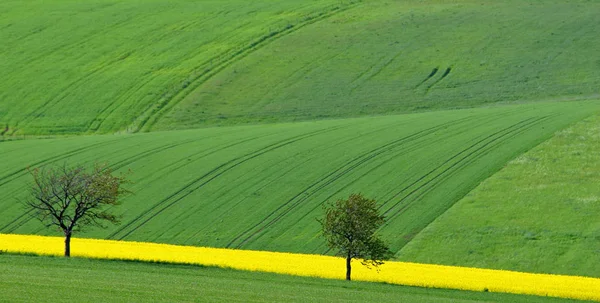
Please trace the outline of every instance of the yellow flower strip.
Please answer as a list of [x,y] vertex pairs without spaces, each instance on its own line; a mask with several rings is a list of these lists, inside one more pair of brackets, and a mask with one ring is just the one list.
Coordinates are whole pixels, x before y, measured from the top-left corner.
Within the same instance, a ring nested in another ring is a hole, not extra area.
[[[600,301],[600,279],[574,276],[526,273],[509,271],[398,262],[387,262],[381,266],[379,271],[367,269],[358,262],[353,262],[353,280],[384,282],[404,285],[465,290],[514,293]],[[224,267],[236,269],[336,279],[343,279],[345,275],[345,259],[327,256],[213,248],[171,245],[165,244],[87,239],[74,238],[72,242],[72,256],[98,258],[172,262]],[[0,234],[0,250],[10,252],[36,253],[46,255],[63,255],[63,238],[58,237]]]

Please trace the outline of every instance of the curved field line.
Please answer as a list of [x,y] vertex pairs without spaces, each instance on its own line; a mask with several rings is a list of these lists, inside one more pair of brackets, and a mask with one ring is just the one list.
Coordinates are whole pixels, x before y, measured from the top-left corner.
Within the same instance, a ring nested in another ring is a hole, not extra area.
[[[462,155],[468,153],[448,167],[444,169],[432,178],[411,191],[402,198],[387,209],[383,214],[388,217],[388,222],[408,207],[410,203],[396,210],[393,210],[397,207],[404,201],[422,189],[431,190],[438,180],[438,179],[446,177],[455,172],[471,161],[473,156],[480,157],[495,146],[510,139],[532,127],[550,118],[552,116],[546,116],[538,118],[529,118],[495,133],[477,142],[460,152],[456,154],[434,169],[408,186],[404,188],[392,197],[384,202],[380,207],[381,209],[392,200],[411,187],[430,176],[447,164],[448,164]],[[412,201],[418,200],[418,197]]]
[[[61,154],[44,159],[31,164],[30,166],[38,166],[47,163],[53,163],[55,162],[83,152],[93,148],[100,145],[106,145],[104,144],[115,142],[123,138],[119,138],[117,139],[93,144],[83,147]],[[0,177],[0,187],[26,174],[26,169],[20,169],[4,176]]]
[[[382,154],[398,148],[402,144],[416,140],[421,138],[450,125],[461,123],[470,119],[470,117],[465,117],[429,128],[395,140],[360,155],[348,161],[335,170],[316,181],[287,201],[279,206],[260,221],[231,240],[226,247],[232,247],[239,248],[248,242],[264,230],[276,223],[315,193],[323,189],[348,173]],[[239,239],[239,243],[235,244]]]
[[[426,187],[431,182],[435,181],[435,179],[441,176],[445,173],[449,171],[454,167],[459,164],[469,156],[484,148],[485,146],[490,144],[515,131],[519,130],[522,124],[526,121],[533,120],[530,118],[513,125],[512,125],[482,139],[448,159],[438,166],[419,178],[385,201],[379,207],[380,209],[397,197],[402,193],[425,179],[426,182],[407,194],[407,195],[398,202],[387,209],[384,213],[385,216],[397,205],[422,188]],[[429,180],[426,179],[448,164],[452,165],[444,170]],[[472,151],[466,156],[453,163],[451,162],[461,155],[469,151],[476,147],[478,148]],[[492,141],[486,142],[481,148],[476,146],[490,139]],[[495,138],[493,137],[497,135],[504,132],[507,132]]]
[[[375,152],[375,154],[364,153],[354,159],[347,162],[335,171],[334,173],[362,157],[367,157],[332,179],[325,180],[333,174],[333,172],[314,183],[322,182],[326,182],[309,193],[307,192],[314,184],[305,189],[288,201],[288,203],[295,198],[304,194],[300,199],[284,210],[282,214],[278,214],[275,218],[268,222],[266,226],[261,227],[249,236],[241,243],[235,247],[239,248],[244,244],[248,243],[251,237],[256,237],[251,241],[255,241],[264,235],[259,232],[275,224],[300,204],[320,190],[341,178],[352,170],[380,155],[394,150],[398,146],[391,146],[386,149]],[[400,154],[411,152],[416,150],[425,144],[422,142],[414,145],[408,148],[403,148],[398,151],[393,153],[389,159],[377,165],[369,170],[369,172],[374,170],[384,165],[393,158]],[[446,128],[451,125],[457,125],[468,120],[473,121],[471,116],[466,118],[458,119],[432,128]],[[323,201],[310,210],[313,211],[325,202],[351,184],[358,180],[355,180],[343,186],[331,194]],[[372,153],[376,150],[381,149],[389,145],[397,143],[406,143],[420,139],[429,134],[424,134],[412,140],[407,140],[404,142],[391,142],[383,146],[381,146],[371,151]],[[488,122],[492,120],[497,120],[510,113],[501,113],[491,120],[487,117],[480,117],[475,120],[487,119]],[[267,217],[246,231],[245,234],[250,232],[259,225],[268,219]],[[269,215],[270,216],[284,207],[280,206]],[[431,129],[426,129],[420,132],[425,132]],[[418,135],[413,134],[408,137]],[[233,240],[230,244],[233,245]]]
[[[110,167],[116,170],[121,168],[126,165],[130,164],[138,160],[148,156],[154,153],[169,149],[174,147],[192,142],[193,140],[188,140],[183,142],[174,144],[169,144],[157,147],[132,156],[115,163]],[[15,230],[32,219],[33,217],[30,216],[24,219],[17,223],[18,220],[31,213],[30,210],[24,214],[18,217],[4,226],[0,228],[0,232],[6,230],[9,234]],[[13,224],[17,224],[10,228],[8,227]],[[9,182],[13,180],[7,181]]]
[[513,128],[517,127],[522,124],[535,118],[529,118],[519,122],[487,136],[477,141],[465,149],[462,150],[439,165],[405,187],[399,192],[382,203],[379,207],[382,208],[388,203],[399,195],[404,191],[423,180],[445,165],[451,162],[462,154],[466,152],[489,139],[494,137],[494,136],[502,133]]
[[118,58],[105,61],[103,64],[85,75],[76,79],[70,83],[64,88],[50,99],[46,100],[43,104],[39,105],[32,111],[26,117],[20,121],[20,125],[21,124],[27,125],[28,122],[36,118],[40,115],[44,113],[48,106],[52,106],[58,103],[71,93],[73,91],[86,84],[89,79],[98,73],[108,68],[112,65],[120,61]]
[[[197,190],[226,172],[250,160],[269,152],[310,137],[339,129],[341,127],[334,127],[327,129],[323,129],[300,135],[295,136],[272,144],[255,151],[233,159],[222,164],[200,177],[193,180],[177,191],[157,203],[150,208],[146,210],[124,226],[108,236],[107,239],[113,239],[120,233],[131,227],[130,230],[118,238],[121,240],[129,235],[137,229],[145,224],[156,216]],[[147,216],[146,220],[143,218]],[[134,226],[138,221],[138,224]]]
[[422,85],[430,79],[435,76],[435,74],[439,71],[439,67],[435,67],[428,76],[417,85],[415,86],[415,90],[416,89]]
[[[111,115],[121,106],[113,106],[116,104],[122,104],[118,98],[114,98],[112,102],[107,105],[90,121],[88,126],[85,132],[97,132]],[[126,100],[140,90],[145,86],[154,80],[157,76],[150,76],[146,79],[139,85],[129,88],[127,93],[120,95]]]
[[313,24],[331,17],[337,14],[349,10],[361,2],[356,2],[343,6],[335,6],[327,11],[317,14],[313,17],[309,17],[295,25],[291,25],[281,30],[270,33],[252,42],[247,46],[235,52],[231,55],[217,63],[214,67],[208,68],[203,72],[189,80],[191,84],[175,93],[171,97],[164,100],[155,108],[151,108],[142,114],[143,118],[137,125],[129,125],[138,131],[149,131],[156,122],[170,110],[184,99],[191,92],[226,68],[258,50],[267,45],[306,26]]
[[452,67],[448,67],[444,72],[441,77],[432,83],[427,87],[426,93],[428,93],[432,87],[439,83],[440,82],[447,77],[450,73],[452,69]]
[[[508,131],[495,138],[481,146],[453,164],[428,181],[412,191],[399,201],[384,212],[387,222],[380,228],[385,228],[393,219],[417,201],[436,187],[437,185],[446,180],[462,168],[484,155],[496,146],[512,138],[545,120],[549,119],[551,115],[539,118],[529,118],[486,137],[455,155],[419,179],[403,189],[397,194],[387,200],[379,206],[380,209],[396,197],[402,192],[424,179],[438,170],[453,159],[492,137],[493,136],[506,131]],[[396,210],[390,214],[393,209],[409,198],[411,198],[409,203]],[[325,246],[323,254],[327,254],[332,250]],[[419,193],[420,189],[426,189]],[[417,195],[413,196],[416,192]]]
[[[417,200],[428,192],[435,187],[435,185],[450,177],[452,175],[448,174],[442,179],[438,179],[436,183],[429,187],[428,191],[420,194],[419,196],[414,199],[412,199],[413,202]],[[513,130],[511,132],[515,132],[515,131],[519,133],[524,131],[528,128],[531,127],[540,122],[542,122],[538,120],[543,120],[547,118],[548,117],[543,117],[535,121],[524,127]],[[332,194],[321,203],[323,203],[328,200],[333,196],[341,191],[345,187],[346,187],[352,183],[348,184],[341,188],[339,190]],[[474,161],[476,159],[466,159],[469,161],[462,163],[461,167],[456,167],[455,170],[458,170],[466,165]],[[503,141],[499,142],[496,142],[496,144],[492,146],[487,146],[488,150],[499,144],[503,142]],[[389,222],[391,218],[396,216],[398,214],[393,214],[395,215],[389,216],[387,217],[388,221]],[[325,249],[324,253],[327,254],[332,249],[326,248]],[[435,169],[433,171],[437,170],[438,169],[448,162],[447,160],[446,162]],[[482,140],[477,141],[481,142],[487,139],[491,136],[485,136],[487,137]],[[379,164],[378,166],[384,165],[387,161],[384,162]],[[384,204],[388,202],[394,198],[389,198]],[[502,135],[500,138],[506,135],[511,133],[509,132],[509,133]],[[494,142],[499,139],[499,138],[495,138]],[[513,135],[509,137],[513,137],[517,134],[513,134]],[[477,151],[482,152],[482,148]],[[516,125],[513,125],[508,128],[514,127]],[[418,180],[421,180],[425,177],[422,177]],[[464,150],[459,153],[460,154],[464,152]],[[312,210],[316,209],[316,207],[315,206]],[[517,124],[524,122],[522,121],[518,123]],[[431,175],[431,172],[427,173]],[[534,118],[530,118],[529,120],[533,119]],[[437,175],[434,179],[438,177]],[[380,208],[383,206],[381,204]],[[458,164],[460,164],[459,160]],[[458,163],[453,164],[455,165]],[[375,169],[374,167],[372,170]],[[402,208],[406,208],[406,205],[405,207]],[[415,148],[412,149],[415,150]]]
[[[0,232],[5,233],[11,233],[19,227],[23,225],[25,223],[30,220],[31,216],[32,210],[28,210],[13,220],[4,225],[4,226],[0,227]],[[13,224],[17,224],[16,225],[11,228],[11,224],[12,226]]]
[[[337,145],[352,141],[364,136],[371,134],[377,133],[381,131],[389,128],[389,125],[384,125],[371,131],[347,138],[341,141],[334,143]],[[279,176],[283,176],[290,172],[295,170],[299,167],[304,166],[313,159],[307,156],[303,161],[296,162],[295,164],[289,167],[282,173],[279,174]],[[225,213],[236,208],[238,205],[243,203],[245,199],[239,199],[236,203],[228,204],[229,206],[227,211],[222,211]],[[183,220],[189,219],[188,218],[193,215],[192,211],[177,217]],[[255,191],[259,191],[267,187],[273,183],[277,178],[276,178],[263,185]],[[255,183],[259,183],[271,177],[267,175],[257,182]],[[186,241],[193,238],[195,234],[200,233],[200,230],[193,235],[189,237]],[[336,146],[331,145],[324,150],[327,150]],[[221,196],[226,195],[222,194]]]

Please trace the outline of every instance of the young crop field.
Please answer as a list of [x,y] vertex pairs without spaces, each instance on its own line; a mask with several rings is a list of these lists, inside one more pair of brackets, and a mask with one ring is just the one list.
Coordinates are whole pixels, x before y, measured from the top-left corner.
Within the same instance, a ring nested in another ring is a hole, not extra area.
[[38,1],[1,1],[0,6],[0,71],[0,116],[1,132],[6,134],[89,133],[131,129],[135,130],[180,92],[219,71],[235,58],[242,57],[248,52],[275,39],[273,35],[289,31],[288,26],[302,27],[342,10],[352,3],[344,4],[339,1],[248,1],[238,0],[216,1],[157,1],[98,0],[88,1]]
[[542,303],[581,302],[577,301],[542,297],[476,292],[406,287],[376,283],[339,281],[223,269],[183,265],[149,264],[118,261],[106,261],[82,259],[68,259],[11,255],[0,254],[0,300],[12,302],[63,302],[67,301],[90,302],[104,301],[115,302],[127,301],[132,302],[279,302],[428,302],[436,303],[461,302],[467,303],[486,302],[538,302]]
[[502,170],[484,182],[435,221],[398,254],[400,259],[421,262],[538,272],[600,277],[600,144],[600,116],[594,116],[558,133],[551,139],[512,161]]
[[473,1],[453,2],[434,0],[421,1],[295,0],[158,1],[96,0],[2,1],[0,11],[0,136],[129,132],[190,128],[212,125],[304,120],[475,106],[497,102],[557,99],[588,99],[597,96],[600,83],[600,62],[597,58],[600,3],[596,1]]
[[30,217],[18,201],[24,198],[31,178],[25,168],[51,164],[108,161],[114,168],[122,171],[131,170],[133,192],[115,212],[123,218],[122,225],[88,231],[77,236],[98,238],[221,247],[312,253],[330,253],[320,235],[320,227],[316,219],[323,214],[323,202],[344,197],[353,192],[360,192],[377,200],[388,221],[380,233],[389,242],[393,251],[398,251],[426,226],[487,177],[501,168],[505,163],[549,137],[556,131],[600,109],[598,102],[555,102],[391,116],[254,126],[217,128],[132,135],[84,136],[67,138],[9,141],[1,143],[0,157],[12,160],[0,162],[0,207],[3,211],[0,221],[0,233],[56,234]]

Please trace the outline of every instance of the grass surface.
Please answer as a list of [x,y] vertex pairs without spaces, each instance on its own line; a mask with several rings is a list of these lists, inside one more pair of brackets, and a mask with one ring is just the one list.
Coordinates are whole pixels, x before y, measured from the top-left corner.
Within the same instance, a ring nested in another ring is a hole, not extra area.
[[600,81],[600,62],[597,58],[600,5],[597,1],[504,1],[491,3],[482,0],[453,3],[438,0],[416,1],[265,1],[187,1],[63,0],[37,1],[2,1],[0,7],[0,135],[97,133],[194,128],[199,126],[344,117],[462,107],[518,100],[589,98],[596,94]]
[[377,200],[389,221],[380,232],[396,252],[426,226],[482,181],[518,155],[536,145],[567,125],[599,109],[598,102],[537,103],[535,104],[393,116],[257,126],[217,128],[190,131],[162,132],[136,135],[88,136],[60,139],[26,140],[1,143],[0,157],[13,160],[0,162],[0,206],[4,214],[0,219],[0,233],[55,234],[27,215],[15,199],[24,197],[29,176],[24,168],[54,163],[108,161],[117,169],[133,169],[134,193],[115,212],[123,216],[123,224],[106,230],[92,230],[78,236],[221,247],[313,253],[327,253],[316,218],[322,216],[322,205],[325,201],[347,196],[350,192],[360,192]]
[[406,287],[373,283],[337,281],[312,278],[304,278],[263,273],[235,271],[226,269],[162,264],[151,264],[117,261],[104,261],[74,258],[70,259],[0,254],[0,300],[11,302],[29,302],[33,301],[56,302],[74,301],[81,302],[149,302],[180,302],[184,301],[203,302],[386,302],[583,302],[549,298],[501,294]]
[[1,1],[0,6],[0,71],[0,133],[13,134],[82,133],[107,132],[126,129],[136,130],[164,106],[174,95],[191,87],[192,83],[216,72],[232,58],[242,56],[250,49],[268,41],[274,33],[285,30],[289,24],[302,25],[313,21],[318,16],[341,8],[338,1],[203,1],[123,1],[101,0],[87,1],[63,0],[37,1]]
[[415,111],[472,106],[497,102],[597,95],[600,82],[600,60],[596,59],[594,50],[600,48],[596,34],[600,29],[596,16],[600,13],[600,3],[592,1],[476,1],[368,1],[297,32],[285,36],[236,62],[186,96],[184,100],[155,125],[158,130],[197,126],[198,122],[225,124],[252,121],[274,121]]
[[435,221],[399,253],[400,259],[421,262],[538,272],[582,275],[600,277],[600,162],[600,116],[593,116],[559,133],[553,138],[511,162],[502,170],[483,183]]

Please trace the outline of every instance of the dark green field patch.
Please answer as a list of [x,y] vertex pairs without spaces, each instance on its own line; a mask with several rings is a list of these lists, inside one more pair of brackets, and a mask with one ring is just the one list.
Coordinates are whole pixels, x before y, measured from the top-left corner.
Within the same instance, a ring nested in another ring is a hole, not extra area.
[[16,200],[24,197],[29,179],[26,167],[50,164],[107,161],[117,170],[132,170],[133,192],[115,212],[123,216],[123,224],[105,229],[91,230],[78,236],[206,246],[312,253],[326,253],[325,241],[319,237],[319,225],[316,219],[322,215],[324,202],[358,192],[377,200],[388,222],[380,231],[394,251],[398,251],[425,227],[483,180],[498,170],[508,161],[541,142],[567,125],[598,110],[598,102],[564,102],[391,116],[256,126],[230,127],[133,135],[87,136],[60,139],[26,140],[1,143],[0,157],[12,160],[0,162],[0,206],[4,214],[0,218],[0,233],[17,233],[54,234],[32,219]]

